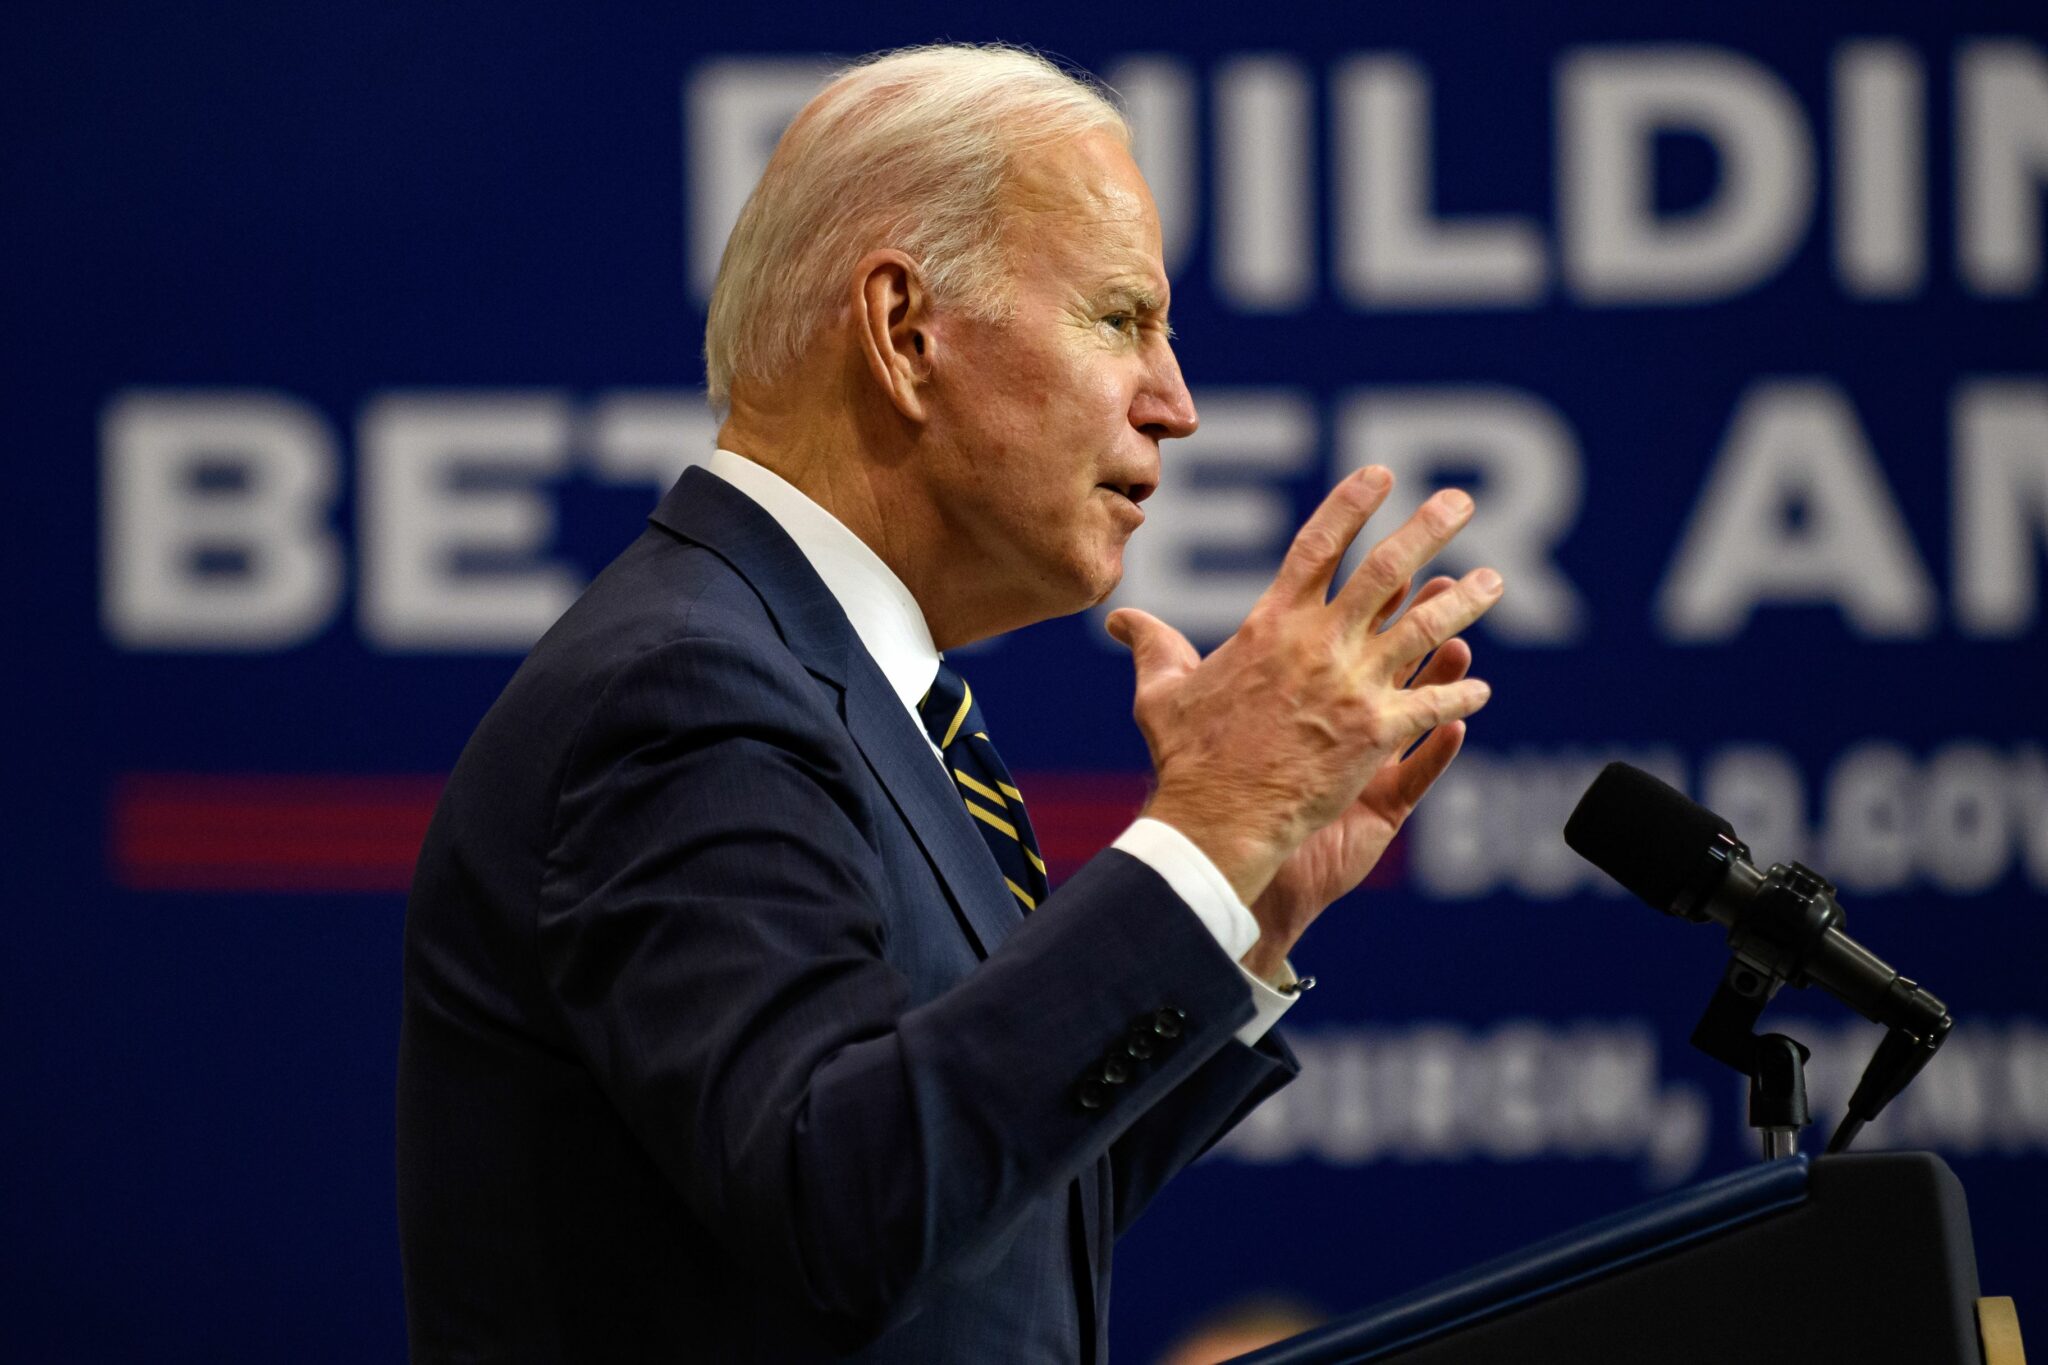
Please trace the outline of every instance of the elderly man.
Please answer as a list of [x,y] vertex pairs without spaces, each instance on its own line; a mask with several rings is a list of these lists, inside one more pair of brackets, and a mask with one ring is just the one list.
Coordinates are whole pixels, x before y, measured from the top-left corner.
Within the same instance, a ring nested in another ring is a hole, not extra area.
[[1340,557],[1389,490],[1385,470],[1351,476],[1315,511],[1242,631],[1206,659],[1163,622],[1123,610],[1108,623],[1136,660],[1136,710],[1158,777],[1147,815],[1050,895],[1022,799],[946,649],[1099,602],[1112,590],[1168,440],[1198,420],[1170,347],[1158,221],[1119,115],[1097,92],[1027,53],[940,47],[887,55],[841,74],[789,127],[729,241],[706,332],[710,389],[730,410],[709,468],[684,475],[639,537],[536,648],[465,749],[426,839],[409,910],[399,1094],[400,1205],[412,1343],[420,1360],[1065,1361],[1102,1358],[1111,1244],[1165,1182],[1295,1069],[1269,1028],[1297,989],[1287,951],[1323,907],[1356,886],[1461,742],[1462,720],[1487,699],[1456,638],[1500,593],[1490,571],[1408,588],[1471,512],[1464,494],[1439,493],[1331,592]]

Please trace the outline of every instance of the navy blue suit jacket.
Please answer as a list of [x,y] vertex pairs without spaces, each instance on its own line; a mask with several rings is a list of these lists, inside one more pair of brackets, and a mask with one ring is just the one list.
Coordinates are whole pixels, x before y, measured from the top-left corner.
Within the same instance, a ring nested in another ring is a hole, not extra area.
[[410,1336],[418,1360],[1089,1360],[1103,1357],[1111,1244],[1164,1182],[1294,1071],[1284,1045],[1233,1040],[1253,1008],[1240,972],[1158,875],[1135,858],[1105,850],[1025,918],[919,730],[802,554],[766,512],[716,477],[693,470],[668,494],[645,531],[535,648],[461,754],[423,847],[408,910],[398,1104],[399,1207]]

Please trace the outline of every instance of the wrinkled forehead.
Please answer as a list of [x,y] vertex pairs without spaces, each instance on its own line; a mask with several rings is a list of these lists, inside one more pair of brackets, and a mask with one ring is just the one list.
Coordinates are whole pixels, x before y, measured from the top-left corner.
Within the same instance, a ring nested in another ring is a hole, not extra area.
[[1105,267],[1121,273],[1136,272],[1155,277],[1164,289],[1160,228],[1154,200],[1129,151],[1113,133],[1099,132],[1025,151],[1018,159],[1005,197],[1013,246],[1020,256],[1043,254],[1070,268]]

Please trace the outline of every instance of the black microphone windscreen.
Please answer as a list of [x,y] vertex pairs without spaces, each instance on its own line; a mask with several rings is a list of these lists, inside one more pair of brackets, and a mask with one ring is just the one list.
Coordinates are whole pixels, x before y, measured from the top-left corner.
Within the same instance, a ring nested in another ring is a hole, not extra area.
[[1734,835],[1729,822],[1648,773],[1622,762],[1609,763],[1583,796],[1565,826],[1564,837],[1569,847],[1656,909],[1669,911],[1697,872],[1717,834]]

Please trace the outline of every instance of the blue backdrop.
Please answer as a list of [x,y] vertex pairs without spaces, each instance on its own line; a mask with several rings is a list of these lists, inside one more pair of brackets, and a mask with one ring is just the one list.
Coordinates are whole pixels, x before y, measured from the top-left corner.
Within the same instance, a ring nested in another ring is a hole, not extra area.
[[[963,13],[958,4],[849,7],[72,5],[13,15],[0,69],[5,121],[9,431],[6,971],[5,1353],[10,1359],[377,1360],[404,1350],[393,1206],[392,1105],[403,884],[439,778],[530,642],[711,439],[697,356],[709,268],[768,145],[832,57],[935,38],[1029,42],[1101,73],[1126,95],[1166,222],[1182,360],[1206,420],[1176,447],[1119,598],[1219,640],[1330,481],[1369,459],[1395,466],[1407,490],[1470,483],[1484,509],[1462,544],[1509,572],[1509,598],[1473,641],[1496,696],[1462,757],[1369,888],[1328,915],[1298,956],[1325,983],[1289,1019],[1307,1074],[1150,1212],[1119,1253],[1114,1340],[1142,1360],[1199,1312],[1256,1289],[1348,1308],[1753,1156],[1738,1082],[1684,1044],[1722,965],[1717,940],[1610,893],[1558,841],[1565,812],[1605,757],[1634,757],[1724,810],[1765,860],[1802,857],[1841,881],[1853,932],[1956,1010],[1955,1040],[1862,1143],[1934,1147],[1969,1188],[1985,1287],[2047,1313],[2048,771],[2041,578],[2048,527],[2048,21],[2038,5],[1274,6],[1132,2]],[[1061,867],[1108,840],[1142,797],[1144,750],[1127,718],[1129,667],[1092,615],[1047,624],[963,655]],[[1796,995],[1769,1016],[1815,1046],[1814,1094],[1828,1124],[1876,1038],[1831,1001]]]

